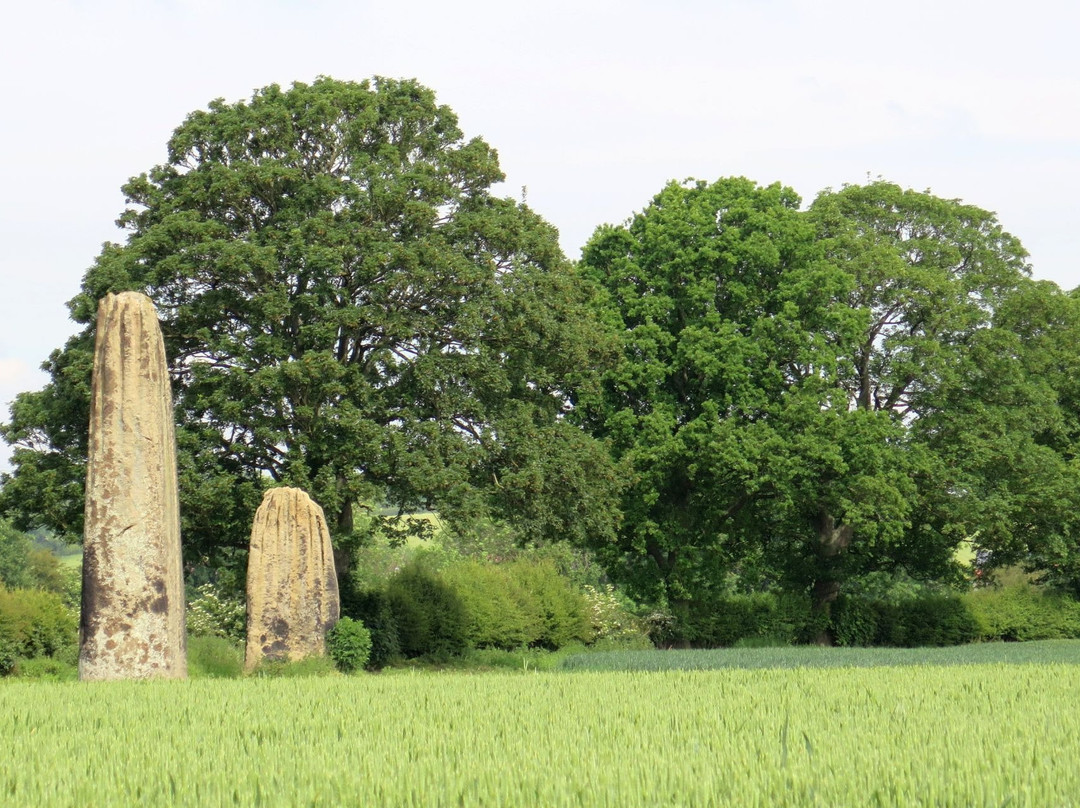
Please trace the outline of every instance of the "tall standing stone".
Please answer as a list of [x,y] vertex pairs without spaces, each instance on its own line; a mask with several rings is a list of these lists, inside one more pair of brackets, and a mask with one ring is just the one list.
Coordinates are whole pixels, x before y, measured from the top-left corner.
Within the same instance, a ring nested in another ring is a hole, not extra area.
[[255,516],[251,537],[247,579],[247,637],[245,665],[249,671],[263,659],[294,660],[325,653],[325,632],[337,621],[340,612],[338,588],[331,541],[323,510],[304,491],[294,488],[274,488],[267,491]]
[[82,604],[80,627],[79,677],[85,680],[120,679],[153,677],[182,678],[187,676],[184,593],[182,571],[173,408],[164,347],[156,310],[147,296],[134,292],[107,295],[99,304],[93,373],[86,490]]

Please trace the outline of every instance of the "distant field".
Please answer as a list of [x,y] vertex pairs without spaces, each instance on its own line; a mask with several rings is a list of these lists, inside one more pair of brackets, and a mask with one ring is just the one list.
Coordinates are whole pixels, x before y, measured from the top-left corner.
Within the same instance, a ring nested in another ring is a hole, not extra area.
[[62,684],[0,681],[0,804],[16,806],[481,806],[1003,806],[1080,805],[1080,773],[1075,753],[1080,736],[1080,712],[1073,708],[1080,688],[1080,664],[987,664],[965,666],[548,673],[406,673],[343,678],[216,680]]
[[944,648],[823,648],[812,646],[702,650],[653,650],[586,653],[567,657],[562,663],[563,669],[606,671],[710,670],[732,668],[823,668],[927,665],[1012,664],[1034,663],[1080,665],[1080,640],[1049,640],[1023,643],[983,643]]

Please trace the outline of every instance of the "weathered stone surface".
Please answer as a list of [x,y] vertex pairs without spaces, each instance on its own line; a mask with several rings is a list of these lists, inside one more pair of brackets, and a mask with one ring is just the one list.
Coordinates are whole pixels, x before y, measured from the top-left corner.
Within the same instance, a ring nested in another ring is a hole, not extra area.
[[330,537],[323,510],[304,491],[294,488],[275,488],[267,491],[255,517],[251,537],[247,579],[247,639],[245,665],[250,671],[263,659],[294,660],[325,653],[325,632],[337,621],[340,612],[338,587]]
[[98,310],[88,450],[79,673],[83,680],[159,677],[180,678],[187,676],[184,591],[182,575],[173,408],[163,342],[155,308],[147,296],[131,291],[102,298]]

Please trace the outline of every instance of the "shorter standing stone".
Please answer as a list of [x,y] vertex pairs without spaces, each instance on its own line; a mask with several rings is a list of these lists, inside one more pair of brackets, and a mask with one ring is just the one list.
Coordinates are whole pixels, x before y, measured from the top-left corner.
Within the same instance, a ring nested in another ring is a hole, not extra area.
[[325,633],[337,620],[340,613],[339,596],[331,541],[323,510],[304,491],[294,488],[275,488],[267,491],[255,516],[251,535],[247,579],[247,638],[245,665],[251,671],[262,659],[295,660],[325,653]]

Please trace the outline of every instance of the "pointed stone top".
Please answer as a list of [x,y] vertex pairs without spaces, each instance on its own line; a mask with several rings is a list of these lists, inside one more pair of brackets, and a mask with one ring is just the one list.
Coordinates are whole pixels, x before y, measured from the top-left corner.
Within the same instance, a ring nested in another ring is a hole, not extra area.
[[254,518],[249,551],[247,582],[248,597],[246,667],[251,670],[263,659],[296,659],[325,653],[325,632],[338,620],[340,607],[332,544],[322,508],[301,488],[277,487],[266,491]]
[[318,519],[325,523],[325,518],[323,510],[319,504],[313,500],[307,492],[297,487],[280,486],[268,489],[264,493],[259,510],[268,509],[275,510],[280,509],[296,513],[309,510],[317,515]]
[[147,301],[153,303],[147,295],[138,291],[128,290],[130,291],[122,291],[114,293],[113,292],[107,293],[106,297],[113,297],[120,301],[131,300]]
[[140,308],[147,307],[156,314],[156,308],[150,298],[142,292],[134,291],[122,291],[117,293],[107,293],[99,302],[99,308],[116,307],[138,307]]
[[267,489],[263,496],[264,501],[273,499],[292,498],[297,498],[311,500],[310,496],[302,489],[294,487],[282,486]]

